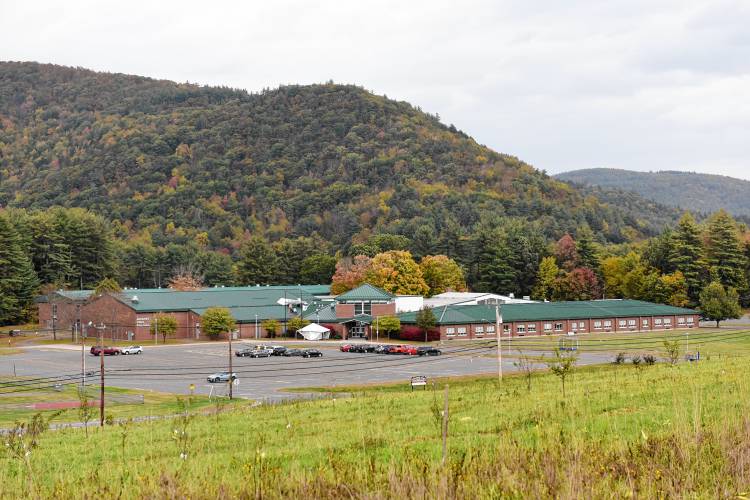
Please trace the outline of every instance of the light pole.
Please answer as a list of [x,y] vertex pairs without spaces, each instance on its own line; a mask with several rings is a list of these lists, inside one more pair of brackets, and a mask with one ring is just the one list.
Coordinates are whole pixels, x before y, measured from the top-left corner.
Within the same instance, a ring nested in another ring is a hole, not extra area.
[[498,379],[501,383],[503,377],[502,368],[502,361],[501,338],[501,330],[502,318],[499,311],[499,306],[496,305],[496,311],[495,309],[496,317],[497,352],[498,370]]
[[105,409],[104,396],[104,355],[105,357],[104,351],[103,340],[104,330],[106,327],[103,323],[99,323],[101,324],[95,327],[99,330],[100,345],[99,346],[100,368],[100,426],[103,427],[104,425],[104,413]]
[[229,386],[229,399],[231,400],[233,397],[233,388],[232,365],[232,339],[233,333],[230,328],[228,334],[229,339],[228,346],[228,350],[229,360],[228,358],[229,372],[228,378]]
[[87,335],[87,327],[93,326],[90,320],[87,325],[83,325],[81,339],[81,362],[82,382],[82,386],[85,391],[86,372],[85,371],[85,339]]
[[258,314],[255,314],[255,337],[257,341],[259,339],[258,320]]

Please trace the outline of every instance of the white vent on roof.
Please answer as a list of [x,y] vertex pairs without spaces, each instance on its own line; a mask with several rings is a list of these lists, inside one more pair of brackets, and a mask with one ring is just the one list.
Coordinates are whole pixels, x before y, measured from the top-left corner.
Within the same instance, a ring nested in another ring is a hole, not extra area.
[[139,303],[139,299],[137,295],[133,295],[131,299],[131,302],[135,304]]

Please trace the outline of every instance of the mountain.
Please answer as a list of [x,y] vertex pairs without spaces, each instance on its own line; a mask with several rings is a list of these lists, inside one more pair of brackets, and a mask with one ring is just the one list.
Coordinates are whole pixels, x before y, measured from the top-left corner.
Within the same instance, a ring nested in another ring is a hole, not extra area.
[[667,171],[651,172],[640,172],[616,169],[595,168],[571,171],[555,175],[557,179],[581,185],[589,185],[635,192],[641,196],[664,205],[701,213],[709,213],[724,209],[737,216],[750,216],[750,181],[717,175],[688,172]]
[[211,87],[37,63],[5,62],[0,63],[0,207],[43,209],[54,206],[87,208],[111,220],[119,238],[145,237],[156,245],[200,240],[207,248],[233,254],[249,235],[261,235],[272,241],[285,237],[317,236],[336,252],[378,233],[434,235],[434,242],[458,241],[486,220],[514,218],[536,226],[550,239],[588,224],[602,242],[617,242],[652,235],[673,218],[647,204],[633,203],[628,211],[601,201],[551,177],[512,156],[491,151],[454,127],[404,102],[398,102],[351,85],[291,85],[256,93],[224,87]]

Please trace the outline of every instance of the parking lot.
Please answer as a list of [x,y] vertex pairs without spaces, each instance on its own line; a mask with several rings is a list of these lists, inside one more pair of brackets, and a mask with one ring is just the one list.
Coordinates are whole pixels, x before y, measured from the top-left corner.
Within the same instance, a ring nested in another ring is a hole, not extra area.
[[[497,360],[493,357],[496,349],[486,344],[461,345],[444,348],[441,356],[384,355],[340,352],[337,345],[309,345],[323,351],[322,358],[310,358],[273,356],[266,358],[232,357],[233,369],[239,379],[233,390],[235,396],[261,400],[273,400],[293,398],[301,395],[282,391],[289,388],[332,386],[402,381],[407,385],[412,376],[443,377],[490,373],[497,373]],[[156,346],[144,345],[144,354],[138,355],[105,357],[106,385],[126,388],[188,394],[192,383],[196,394],[226,394],[228,384],[209,384],[206,379],[211,373],[228,370],[228,347],[226,343]],[[79,375],[81,371],[81,350],[73,346],[34,346],[24,348],[24,352],[3,357],[3,375],[14,373],[19,376],[38,377],[58,376],[64,374]],[[86,371],[98,371],[100,359],[85,352]],[[584,354],[578,362],[587,364],[606,361],[605,355]],[[508,372],[515,370],[513,358],[504,358],[503,371]],[[254,345],[254,343],[235,342],[233,347],[237,349]],[[98,373],[92,383],[99,382]]]

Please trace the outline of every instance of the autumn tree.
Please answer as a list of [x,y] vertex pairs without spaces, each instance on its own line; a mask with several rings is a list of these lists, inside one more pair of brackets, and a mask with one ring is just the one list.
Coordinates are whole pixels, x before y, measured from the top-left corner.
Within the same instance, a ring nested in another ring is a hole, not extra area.
[[399,318],[395,316],[384,316],[380,317],[376,317],[372,325],[372,328],[379,333],[382,332],[389,336],[399,332],[401,328],[401,323]]
[[365,281],[365,277],[371,267],[372,261],[370,257],[363,255],[358,255],[352,258],[346,257],[339,260],[336,264],[335,272],[332,278],[331,294],[340,294],[352,289],[360,285]]
[[108,293],[121,293],[122,289],[115,279],[107,277],[109,278],[105,278],[98,283],[94,289],[94,295],[102,295]]
[[178,291],[195,291],[200,290],[204,287],[203,282],[203,277],[191,266],[184,266],[179,269],[177,273],[168,279],[168,288]]
[[452,259],[444,255],[438,255],[434,256],[425,256],[419,264],[425,281],[429,289],[430,296],[439,294],[448,291],[466,291],[466,285],[463,271],[459,265]]
[[274,319],[267,319],[263,321],[262,320],[261,325],[266,334],[268,338],[275,338],[280,329],[280,326],[278,321]]
[[394,294],[415,295],[426,295],[429,291],[420,267],[413,259],[409,251],[393,250],[378,254],[372,259],[370,267],[365,276],[365,281]]
[[569,272],[564,274],[557,279],[555,286],[555,300],[591,300],[601,298],[601,291],[599,281],[595,273],[590,268],[576,268]]
[[150,324],[150,335],[161,335],[163,339],[163,343],[165,343],[168,336],[170,337],[175,335],[177,331],[177,320],[173,315],[167,314],[159,314],[154,316],[154,317]]
[[301,329],[310,324],[311,322],[298,316],[296,316],[288,320],[287,325],[287,334],[294,335]]
[[571,235],[567,233],[557,241],[554,249],[554,253],[558,264],[565,270],[569,272],[579,266],[580,260],[575,240],[571,236]]
[[554,256],[548,256],[541,260],[537,274],[537,279],[536,284],[532,292],[532,297],[536,300],[552,300],[555,290],[555,285],[560,272]]

